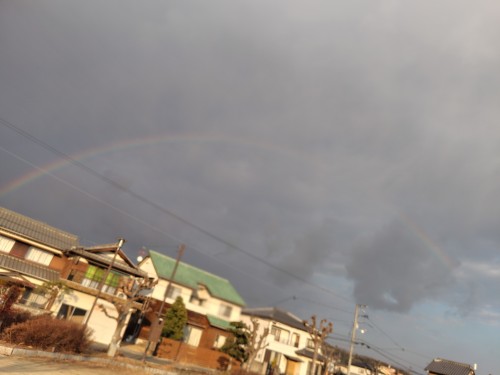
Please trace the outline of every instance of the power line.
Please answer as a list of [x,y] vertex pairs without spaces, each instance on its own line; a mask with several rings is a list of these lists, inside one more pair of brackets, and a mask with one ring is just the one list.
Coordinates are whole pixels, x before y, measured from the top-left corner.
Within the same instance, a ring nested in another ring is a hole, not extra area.
[[[23,137],[58,156],[66,160],[71,164],[83,170],[98,179],[108,184],[114,188],[127,194],[141,202],[195,229],[220,243],[244,254],[249,257],[262,263],[273,269],[300,281],[307,285],[314,287],[347,302],[351,302],[348,298],[337,293],[329,289],[316,284],[278,266],[256,255],[237,246],[199,226],[185,219],[159,204],[149,199],[125,186],[100,173],[68,155],[10,122],[0,117],[0,123]],[[132,217],[128,213],[127,216]],[[54,175],[49,173],[52,177]],[[38,168],[45,172],[43,169]]]

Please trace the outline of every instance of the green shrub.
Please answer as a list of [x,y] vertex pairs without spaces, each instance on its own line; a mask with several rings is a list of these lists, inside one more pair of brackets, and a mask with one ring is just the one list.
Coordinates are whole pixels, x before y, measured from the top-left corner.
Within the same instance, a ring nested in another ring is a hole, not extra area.
[[81,353],[87,351],[91,345],[90,331],[80,324],[69,321],[55,319],[49,316],[40,316],[21,323],[15,324],[4,330],[0,338],[16,345],[24,345],[43,350],[51,350],[57,352]]

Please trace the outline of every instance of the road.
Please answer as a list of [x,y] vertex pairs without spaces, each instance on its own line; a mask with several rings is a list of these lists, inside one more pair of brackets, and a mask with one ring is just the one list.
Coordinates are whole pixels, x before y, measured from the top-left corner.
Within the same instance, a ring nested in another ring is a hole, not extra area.
[[0,374],[17,374],[50,375],[64,374],[65,375],[116,375],[118,371],[120,375],[130,375],[134,374],[139,375],[146,374],[145,372],[134,370],[130,370],[120,367],[110,367],[104,364],[63,361],[56,361],[46,358],[34,358],[6,356],[0,355]]

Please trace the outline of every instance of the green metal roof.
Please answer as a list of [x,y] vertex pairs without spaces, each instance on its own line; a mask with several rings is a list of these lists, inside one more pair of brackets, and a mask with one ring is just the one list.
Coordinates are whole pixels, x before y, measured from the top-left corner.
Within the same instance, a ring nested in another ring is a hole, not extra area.
[[227,321],[219,318],[212,315],[207,315],[210,325],[219,328],[226,330],[227,330],[232,327],[231,326],[230,322]]
[[[179,284],[190,288],[196,290],[199,284],[204,285],[212,296],[240,306],[244,306],[245,302],[228,280],[182,262],[180,262],[177,269],[175,277],[173,281]],[[156,271],[159,277],[168,280],[171,276],[175,266],[176,260],[172,258],[151,250],[150,249],[149,254]]]

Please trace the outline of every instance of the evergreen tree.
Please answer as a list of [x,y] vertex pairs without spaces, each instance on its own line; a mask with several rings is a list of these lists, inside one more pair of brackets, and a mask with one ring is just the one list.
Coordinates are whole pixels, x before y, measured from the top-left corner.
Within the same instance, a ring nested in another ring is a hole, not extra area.
[[179,341],[183,340],[184,333],[184,329],[187,323],[187,311],[183,301],[182,297],[178,296],[175,301],[172,305],[168,310],[166,314],[164,325],[162,331],[162,336],[168,338]]
[[227,354],[242,363],[246,362],[249,356],[248,349],[249,339],[249,335],[248,328],[243,322],[239,321],[240,322],[231,322],[231,327],[230,332],[232,333],[232,337],[228,338],[225,343],[221,349],[221,351]]

